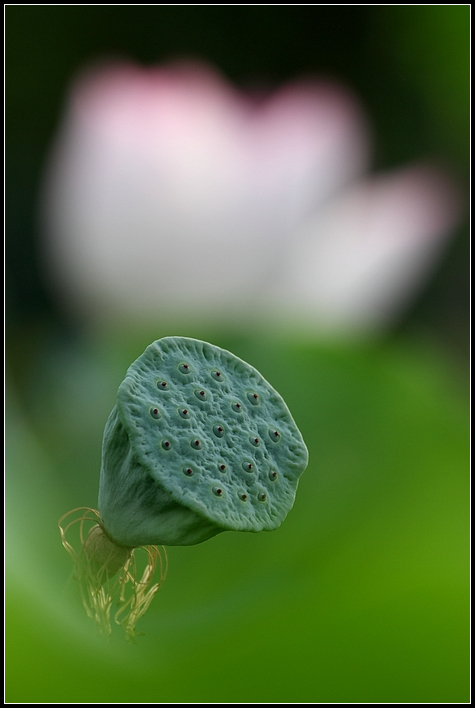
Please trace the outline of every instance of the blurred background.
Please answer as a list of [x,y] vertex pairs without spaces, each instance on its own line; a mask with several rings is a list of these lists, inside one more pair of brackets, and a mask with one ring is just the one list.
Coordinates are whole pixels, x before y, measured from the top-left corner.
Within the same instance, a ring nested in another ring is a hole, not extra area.
[[[469,6],[322,7],[6,6],[7,591],[7,701],[12,702],[468,702],[468,428],[469,257],[467,216],[469,113]],[[146,634],[129,647],[118,629],[108,643],[97,637],[68,581],[71,569],[55,523],[70,507],[96,506],[102,432],[125,370],[152,340],[171,334],[195,336],[231,350],[257,368],[284,397],[309,447],[310,465],[302,477],[294,509],[281,528],[270,534],[223,534],[197,547],[169,549],[170,574],[139,626]]]

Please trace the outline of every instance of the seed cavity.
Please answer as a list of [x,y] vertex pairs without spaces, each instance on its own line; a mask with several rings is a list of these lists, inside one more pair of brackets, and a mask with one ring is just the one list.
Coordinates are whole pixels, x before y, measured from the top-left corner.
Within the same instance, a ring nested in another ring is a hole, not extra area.
[[231,405],[232,409],[236,412],[241,413],[242,411],[242,404],[239,402],[233,402]]
[[220,371],[215,370],[211,372],[211,376],[216,380],[221,382],[222,381],[224,380],[224,376],[223,375]]
[[245,471],[249,473],[253,473],[254,469],[254,466],[252,462],[248,461],[243,461],[242,463],[242,467]]
[[182,468],[182,470],[185,476],[189,477],[193,476],[194,472],[192,468],[187,466],[186,466]]
[[186,409],[179,409],[178,411],[180,416],[184,419],[189,419],[191,418],[191,414],[189,410],[189,409],[184,408]]
[[276,471],[272,470],[270,472],[269,470],[268,476],[271,481],[276,481],[277,477],[278,476]]
[[214,425],[213,430],[214,433],[216,437],[220,438],[224,437],[224,433],[225,434],[223,426],[219,425]]
[[260,404],[259,396],[257,393],[249,391],[247,394],[247,397],[251,404],[256,406]]
[[255,447],[256,447],[260,446],[260,442],[259,438],[251,435],[249,438],[250,443]]
[[218,465],[218,467],[219,471],[223,473],[226,472],[226,465],[222,463]]
[[198,389],[194,391],[195,396],[200,400],[205,401],[203,400],[207,400],[207,394],[205,390],[201,389]]
[[172,448],[172,445],[170,441],[168,440],[163,440],[161,443],[161,445],[163,449],[168,451],[169,450]]
[[257,497],[260,502],[265,502],[267,498],[267,497],[266,493],[262,492],[261,492],[259,493],[258,493]]
[[167,382],[165,381],[158,381],[157,384],[157,388],[160,390],[169,390],[169,387]]
[[157,419],[161,418],[161,414],[158,408],[156,407],[151,407],[150,410],[150,414],[152,418]]
[[268,432],[269,432],[269,436],[272,441],[276,443],[277,441],[278,443],[281,437],[280,433],[276,430],[272,428],[270,428]]
[[202,449],[202,445],[200,440],[198,439],[193,439],[190,444],[193,449]]
[[244,502],[246,502],[248,498],[248,495],[246,493],[242,492],[239,493],[239,498]]
[[223,490],[222,488],[218,486],[214,486],[212,490],[215,496],[220,497],[224,496],[223,495]]
[[191,371],[191,366],[187,363],[180,363],[178,367],[179,371],[184,374],[189,374]]

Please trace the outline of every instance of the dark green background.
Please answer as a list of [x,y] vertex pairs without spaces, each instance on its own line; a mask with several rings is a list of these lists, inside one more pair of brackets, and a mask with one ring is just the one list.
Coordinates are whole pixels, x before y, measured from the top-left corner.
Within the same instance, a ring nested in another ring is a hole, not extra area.
[[[107,55],[149,63],[187,55],[209,61],[240,86],[273,86],[304,73],[325,74],[347,84],[360,96],[375,129],[374,169],[400,166],[417,158],[441,160],[466,190],[468,164],[469,6],[316,7],[6,6],[8,407],[7,448],[7,702],[468,702],[469,696],[468,578],[468,423],[465,376],[468,335],[468,231],[462,224],[444,259],[414,306],[384,340],[343,346],[295,341],[257,332],[148,330],[101,333],[82,330],[59,301],[38,266],[37,190],[44,162],[71,79],[84,65]],[[256,367],[284,396],[307,442],[311,462],[301,481],[294,508],[280,530],[259,534],[223,534],[197,547],[169,549],[170,574],[138,628],[146,632],[135,647],[126,644],[119,629],[108,644],[96,637],[68,580],[71,564],[60,544],[56,521],[68,508],[96,504],[102,430],[127,367],[153,339],[169,334],[192,335],[226,347]]]

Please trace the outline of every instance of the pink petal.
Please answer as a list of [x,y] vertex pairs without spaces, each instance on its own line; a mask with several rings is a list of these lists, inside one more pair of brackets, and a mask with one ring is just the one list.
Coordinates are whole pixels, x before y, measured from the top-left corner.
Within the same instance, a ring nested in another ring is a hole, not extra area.
[[233,89],[211,69],[198,64],[181,64],[146,69],[128,65],[113,65],[88,71],[74,84],[62,128],[53,152],[46,183],[45,218],[48,236],[46,257],[68,297],[91,312],[110,311],[154,314],[169,307],[187,309],[243,307],[261,295],[271,274],[279,270],[286,245],[297,227],[326,199],[362,171],[366,159],[368,138],[361,112],[354,98],[340,87],[320,82],[293,83],[260,100]]

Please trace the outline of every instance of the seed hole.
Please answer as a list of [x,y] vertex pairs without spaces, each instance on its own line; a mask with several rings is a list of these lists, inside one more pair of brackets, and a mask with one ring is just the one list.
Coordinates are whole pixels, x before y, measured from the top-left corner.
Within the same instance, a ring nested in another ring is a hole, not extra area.
[[194,393],[195,395],[198,399],[203,401],[207,399],[207,394],[205,390],[201,389],[197,389]]
[[202,447],[201,441],[199,439],[195,439],[191,441],[191,447],[195,449],[201,449]]
[[218,465],[218,467],[221,472],[225,472],[226,470],[226,465],[222,463]]
[[219,425],[214,425],[213,430],[213,431],[216,436],[216,437],[220,438],[224,437],[224,430],[223,426]]
[[247,397],[251,404],[256,406],[260,404],[260,402],[258,394],[254,392],[247,392]]
[[245,493],[239,493],[239,496],[242,501],[247,501],[248,495]]
[[251,473],[254,471],[254,467],[251,461],[245,461],[242,463],[242,467],[246,472]]
[[168,440],[163,440],[161,444],[161,445],[164,450],[170,450],[172,446],[171,442]]
[[182,418],[185,419],[189,419],[191,416],[191,414],[189,410],[185,408],[186,409],[179,409],[179,413]]
[[224,379],[224,378],[223,374],[219,371],[217,371],[215,370],[211,372],[211,375],[215,380],[219,381],[223,381]]
[[277,478],[277,472],[273,470],[271,470],[268,475],[270,480],[273,481],[275,481]]
[[191,372],[191,368],[189,364],[187,363],[180,363],[178,367],[179,371],[184,374],[188,374]]
[[168,390],[169,388],[168,383],[165,381],[160,381],[156,383],[159,390]]
[[280,439],[280,434],[277,430],[273,429],[269,429],[269,435],[270,439],[274,442],[278,442]]
[[193,476],[194,472],[192,468],[190,467],[185,466],[182,471],[185,475],[185,476],[189,477]]
[[223,495],[223,491],[221,487],[216,486],[214,487],[213,488],[213,493],[218,497],[222,497]]
[[267,498],[267,497],[266,493],[262,492],[261,491],[258,495],[258,500],[262,502],[265,502]]
[[256,437],[251,435],[249,438],[250,443],[255,447],[257,447],[260,445],[260,441],[259,438]]
[[231,406],[234,411],[239,413],[242,412],[242,404],[238,402],[233,402]]
[[150,409],[150,414],[154,419],[158,419],[161,418],[161,414],[158,408],[157,407],[153,407],[151,408]]

